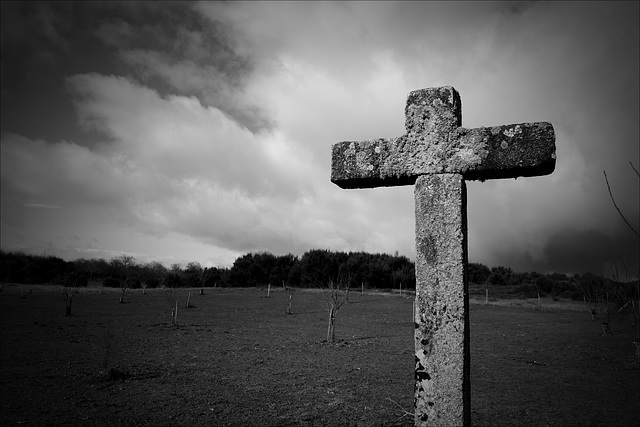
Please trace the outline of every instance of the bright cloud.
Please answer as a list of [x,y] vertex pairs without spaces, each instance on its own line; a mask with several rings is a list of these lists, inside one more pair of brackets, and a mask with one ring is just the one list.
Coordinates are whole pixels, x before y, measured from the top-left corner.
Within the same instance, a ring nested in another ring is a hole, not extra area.
[[[189,3],[73,5],[82,23],[74,21],[69,8],[42,7],[35,21],[49,23],[45,29],[20,15],[32,33],[17,32],[16,24],[3,28],[2,248],[41,248],[70,257],[127,252],[139,258],[229,264],[237,256],[253,250],[300,254],[312,248],[414,254],[413,188],[344,191],[330,183],[330,146],[337,141],[399,136],[404,132],[404,104],[408,91],[431,86],[454,85],[462,94],[464,126],[473,127],[529,121],[551,121],[557,131],[558,169],[548,177],[468,184],[470,259],[491,265],[508,264],[517,269],[582,271],[595,263],[606,263],[615,249],[632,254],[635,246],[610,203],[601,171],[606,168],[621,209],[636,220],[639,209],[633,171],[626,164],[638,159],[638,35],[636,5],[617,4],[428,2],[332,3],[299,2]],[[27,105],[51,102],[52,113],[73,102],[75,116],[57,124],[63,113],[37,115]],[[40,59],[29,56],[29,45],[52,56],[46,78],[38,78]],[[15,87],[24,87],[24,98],[13,103]],[[15,63],[30,71],[22,74]]]
[[[301,155],[285,135],[277,133],[253,134],[214,108],[202,106],[196,98],[178,96],[160,97],[157,92],[121,77],[90,74],[74,76],[68,80],[68,86],[75,96],[81,122],[105,135],[107,139],[93,150],[70,142],[51,144],[8,134],[3,142],[3,187],[34,204],[57,203],[65,205],[70,216],[87,214],[78,203],[87,199],[93,209],[114,212],[132,232],[164,236],[168,233],[179,233],[199,241],[241,253],[253,250],[302,251],[317,247],[348,248],[347,242],[357,241],[353,229],[367,232],[370,220],[356,216],[345,221],[353,230],[345,227],[338,233],[334,226],[358,199],[334,190],[323,167],[311,155]],[[360,245],[368,249],[383,250],[383,238],[377,241],[359,240]],[[336,199],[343,209],[331,209]],[[41,170],[42,165],[49,165],[49,169]]]

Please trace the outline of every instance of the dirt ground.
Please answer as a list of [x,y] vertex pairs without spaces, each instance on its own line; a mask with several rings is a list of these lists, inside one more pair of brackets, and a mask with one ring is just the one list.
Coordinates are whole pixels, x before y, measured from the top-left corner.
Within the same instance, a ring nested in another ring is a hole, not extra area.
[[[336,344],[325,343],[327,316],[321,292],[294,291],[291,316],[286,314],[286,292],[255,289],[205,289],[205,296],[192,289],[191,308],[185,308],[187,290],[182,290],[177,327],[170,324],[170,304],[162,290],[128,290],[124,304],[118,304],[118,290],[84,288],[74,299],[71,317],[64,317],[64,298],[59,287],[34,286],[30,295],[22,286],[8,284],[0,296],[0,425],[10,425],[289,426],[379,426],[413,425],[413,418],[404,412],[413,410],[413,345],[412,298],[355,292],[337,314]],[[472,425],[555,426],[640,426],[640,370],[634,363],[630,319],[616,318],[612,325],[612,335],[603,336],[600,321],[593,322],[587,310],[534,310],[529,308],[471,304],[471,343]]]

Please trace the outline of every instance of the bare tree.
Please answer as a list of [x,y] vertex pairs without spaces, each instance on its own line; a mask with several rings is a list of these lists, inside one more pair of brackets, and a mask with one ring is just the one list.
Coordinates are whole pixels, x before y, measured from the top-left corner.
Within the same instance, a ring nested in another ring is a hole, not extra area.
[[86,285],[87,277],[80,272],[75,270],[65,276],[63,283],[63,287],[65,300],[65,316],[71,316],[72,301],[74,296],[78,291],[78,287],[84,284]]
[[[634,234],[640,238],[640,233],[633,227],[617,205],[610,186],[607,175],[605,170],[603,170],[604,177],[611,200],[615,208],[622,219]],[[629,162],[630,165],[638,177],[640,178],[640,174],[636,168],[634,167],[633,163]]]
[[213,270],[210,268],[204,268],[200,276],[200,282],[201,290],[200,294],[203,295],[204,293],[204,288],[206,284],[210,279],[213,275]]
[[335,283],[331,280],[329,280],[328,285],[322,288],[326,303],[326,308],[329,314],[329,318],[327,334],[327,341],[333,343],[335,340],[335,319],[338,311],[344,303],[348,301],[349,290],[348,283],[341,287],[341,282]]
[[603,276],[586,273],[579,277],[575,285],[578,290],[582,293],[586,301],[593,304],[592,312],[593,320],[595,320],[597,314],[601,316],[604,311],[604,302],[606,298],[606,280]]
[[[624,308],[630,304],[632,308],[632,312],[633,318],[632,323],[634,335],[635,357],[636,361],[640,366],[640,263],[629,268],[621,257],[620,265],[625,272],[621,274],[618,263],[614,264],[611,275],[616,282],[615,296],[619,304]],[[636,228],[630,223],[627,217],[618,206],[612,192],[611,187],[605,170],[603,170],[605,180],[612,203],[621,218],[632,232],[638,237],[640,242],[640,234]],[[632,162],[628,162],[638,178],[640,179],[640,174]]]
[[632,317],[631,318],[635,350],[635,359],[637,364],[640,365],[640,265],[635,265],[635,269],[630,268],[621,257],[619,262],[614,264],[610,274],[612,278],[610,289],[612,296],[612,300],[619,307],[618,312],[630,309]]
[[292,304],[292,299],[293,291],[291,288],[287,287],[286,289],[287,299],[288,302],[287,307],[286,314],[290,315],[291,314]]
[[171,312],[171,323],[177,326],[178,304],[179,300],[178,295],[178,290],[181,280],[179,273],[179,265],[173,265],[171,271],[167,272],[163,278],[163,283],[165,298],[169,304]]
[[[129,278],[130,273],[132,268],[136,265],[135,259],[131,256],[122,254],[122,256],[116,257],[111,260],[111,265],[117,272],[121,277],[120,284],[121,290],[120,303],[124,303],[124,298],[126,291],[135,281]],[[124,280],[122,279],[124,276]]]

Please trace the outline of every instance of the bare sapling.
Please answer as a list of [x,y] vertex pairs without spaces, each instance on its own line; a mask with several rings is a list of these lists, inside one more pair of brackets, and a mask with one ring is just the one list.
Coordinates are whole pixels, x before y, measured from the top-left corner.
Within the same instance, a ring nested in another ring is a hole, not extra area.
[[173,307],[172,314],[172,323],[173,325],[177,325],[178,324],[177,319],[178,315],[178,311],[179,299],[176,299],[174,309]]
[[630,302],[632,305],[632,315],[633,317],[632,324],[634,335],[634,339],[633,344],[635,347],[635,358],[636,364],[640,365],[640,303],[640,281],[636,280],[636,293],[634,297]]
[[71,311],[72,303],[74,295],[78,292],[78,287],[83,279],[82,274],[77,271],[73,271],[67,275],[64,279],[63,286],[63,293],[65,301],[65,316],[71,316]]
[[177,323],[178,299],[178,286],[180,282],[179,276],[173,273],[167,273],[163,278],[164,294],[169,306],[171,313],[171,324],[176,325]]
[[[634,335],[635,359],[638,365],[640,365],[640,264],[637,264],[637,259],[629,269],[621,258],[621,263],[626,273],[626,283],[617,289],[625,289],[616,293],[624,295],[624,300],[619,302],[626,304],[631,303],[632,313],[632,327]],[[628,216],[624,214],[617,204],[610,185],[606,172],[603,170],[605,181],[610,198],[613,205],[618,214],[633,234],[637,237],[640,243],[640,232],[637,225],[632,225]],[[620,285],[622,283],[617,264],[614,264],[615,270],[612,275]],[[629,164],[636,176],[640,180],[640,173],[637,167],[631,161]]]
[[[209,281],[212,277],[213,275],[213,270],[210,268],[204,268],[200,276],[200,285],[201,289],[200,291],[200,295],[204,295],[204,288]],[[215,281],[214,283],[214,289],[215,287]]]
[[4,286],[5,282],[8,282],[10,268],[3,268],[0,272],[0,293],[2,293],[4,289]]
[[120,298],[120,303],[124,303],[124,297],[127,289],[135,283],[139,283],[138,279],[130,275],[131,270],[136,264],[135,259],[131,256],[122,254],[124,255],[112,259],[111,263],[113,270],[117,273],[120,278],[125,276],[125,280],[120,280],[121,293]]
[[[631,327],[633,334],[634,358],[637,364],[640,365],[640,279],[640,265],[630,265],[620,256],[620,260],[611,267],[611,275],[612,279],[609,283],[607,294],[607,301],[611,296],[611,300],[618,308],[618,313],[631,313]],[[607,315],[608,326],[611,324],[610,319],[611,314],[608,310]],[[606,332],[603,324],[603,334],[610,333],[610,329]]]
[[120,304],[124,303],[124,299],[126,291],[128,288],[130,283],[129,278],[128,276],[125,280],[120,280],[121,294],[119,300]]
[[579,290],[582,292],[584,300],[588,303],[592,303],[593,305],[590,311],[591,313],[592,320],[595,321],[599,313],[603,312],[603,291],[606,287],[606,281],[601,277],[587,273],[581,276],[576,284]]
[[606,308],[605,310],[606,320],[601,323],[602,327],[603,335],[610,335],[610,309],[609,292],[607,292],[606,295]]
[[322,288],[326,303],[326,308],[329,315],[329,319],[327,333],[327,341],[333,343],[335,340],[335,320],[337,313],[343,304],[347,301],[349,288],[348,285],[342,286],[340,282],[336,283],[330,280],[327,286]]

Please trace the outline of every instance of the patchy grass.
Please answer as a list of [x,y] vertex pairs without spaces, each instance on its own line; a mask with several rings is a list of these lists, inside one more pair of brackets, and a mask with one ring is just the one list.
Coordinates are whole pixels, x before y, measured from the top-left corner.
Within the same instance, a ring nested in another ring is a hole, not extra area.
[[[128,290],[125,304],[118,304],[120,289],[82,288],[74,300],[72,317],[64,317],[63,289],[53,286],[32,286],[32,293],[20,299],[20,285],[6,285],[0,299],[0,425],[269,425],[414,425],[403,409],[413,411],[413,344],[412,297],[353,292],[337,316],[335,345],[325,342],[327,319],[322,292],[294,291],[291,315],[285,315],[288,299],[283,289],[271,289],[271,298],[266,298],[266,289],[205,289],[205,296],[192,288],[191,308],[184,307],[188,290],[181,290],[178,326],[171,325],[171,310],[162,289]],[[472,421],[473,425],[635,425],[640,418],[640,371],[634,363],[630,323],[621,318],[612,322],[612,335],[602,336],[600,322],[592,322],[589,311],[575,311],[559,305],[541,312],[524,306],[487,304],[470,305],[471,339]]]
[[479,305],[490,305],[504,307],[516,307],[541,311],[574,311],[584,313],[590,313],[592,306],[584,303],[562,298],[555,299],[546,297],[540,299],[536,298],[503,299],[491,298],[485,303],[485,298],[473,297],[470,300],[470,304]]

